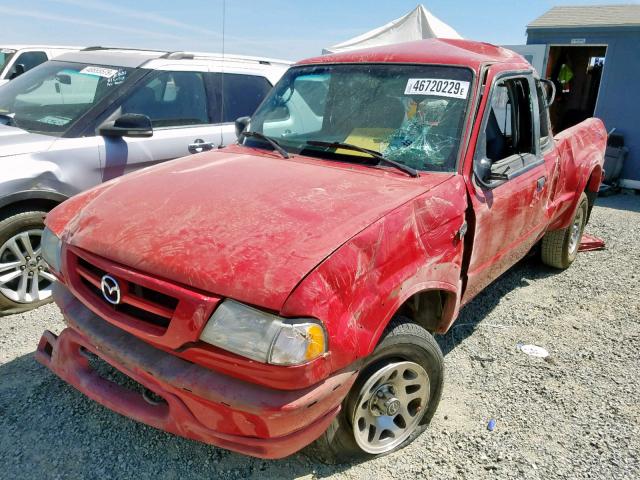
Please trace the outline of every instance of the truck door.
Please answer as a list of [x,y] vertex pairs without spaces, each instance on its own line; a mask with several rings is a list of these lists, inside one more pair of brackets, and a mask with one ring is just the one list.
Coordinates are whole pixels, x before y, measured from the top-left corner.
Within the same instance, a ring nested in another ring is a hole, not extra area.
[[462,301],[466,302],[524,256],[539,239],[547,224],[548,185],[549,169],[540,149],[539,110],[533,76],[531,71],[519,73],[505,72],[490,75],[487,82],[490,87],[484,105],[482,117],[476,121],[480,122],[477,144],[473,156],[473,173],[467,179],[473,214],[471,231],[473,235],[472,249],[468,262],[466,289]]

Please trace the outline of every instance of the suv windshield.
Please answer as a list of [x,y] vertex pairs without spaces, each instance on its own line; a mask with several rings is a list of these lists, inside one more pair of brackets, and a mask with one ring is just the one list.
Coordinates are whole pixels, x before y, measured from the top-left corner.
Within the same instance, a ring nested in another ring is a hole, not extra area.
[[126,82],[133,69],[127,68],[54,61],[49,61],[29,71],[0,88],[0,115],[9,120],[9,124],[28,131],[57,136],[61,136],[81,117],[95,105]]
[[[313,145],[314,142],[340,142],[375,151],[387,158],[418,170],[435,171],[454,171],[472,80],[472,72],[465,68],[427,65],[373,64],[342,64],[332,65],[295,67],[289,70],[252,117],[249,130],[269,136],[290,152],[345,161],[371,162],[371,155],[351,149]],[[254,137],[244,137],[244,144],[268,148],[268,144]]]
[[2,72],[6,66],[10,61],[16,51],[11,49],[4,49],[0,48],[0,72]]

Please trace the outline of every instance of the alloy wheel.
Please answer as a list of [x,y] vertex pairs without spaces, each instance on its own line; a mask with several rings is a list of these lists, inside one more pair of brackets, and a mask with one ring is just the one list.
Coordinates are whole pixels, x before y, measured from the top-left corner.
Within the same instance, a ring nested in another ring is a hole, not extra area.
[[34,303],[48,299],[51,295],[51,287],[56,278],[50,273],[47,265],[41,255],[41,245],[42,229],[33,229],[18,233],[0,246],[0,293],[13,302],[24,304]]

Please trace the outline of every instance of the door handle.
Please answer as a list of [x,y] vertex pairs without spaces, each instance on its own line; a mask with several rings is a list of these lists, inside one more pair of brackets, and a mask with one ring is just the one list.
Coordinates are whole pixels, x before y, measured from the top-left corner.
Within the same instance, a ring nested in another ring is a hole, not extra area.
[[539,178],[538,178],[536,186],[537,191],[541,191],[543,189],[546,182],[546,177],[544,176]]
[[188,145],[188,151],[193,154],[211,150],[216,146],[214,142],[206,142],[201,139],[195,139],[194,142]]

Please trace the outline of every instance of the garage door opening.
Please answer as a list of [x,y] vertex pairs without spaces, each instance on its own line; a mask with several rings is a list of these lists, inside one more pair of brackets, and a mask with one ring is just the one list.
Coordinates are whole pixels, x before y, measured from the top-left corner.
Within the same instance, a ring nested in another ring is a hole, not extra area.
[[551,46],[549,50],[546,77],[555,83],[557,91],[556,100],[550,110],[552,124],[556,132],[566,129],[594,115],[606,56],[606,46]]

